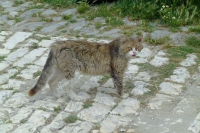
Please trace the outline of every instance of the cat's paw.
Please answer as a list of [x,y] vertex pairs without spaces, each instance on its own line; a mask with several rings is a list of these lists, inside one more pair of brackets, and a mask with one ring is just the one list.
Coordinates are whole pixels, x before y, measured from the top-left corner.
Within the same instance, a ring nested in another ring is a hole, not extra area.
[[129,94],[128,93],[124,93],[121,97],[121,98],[125,99],[129,97]]

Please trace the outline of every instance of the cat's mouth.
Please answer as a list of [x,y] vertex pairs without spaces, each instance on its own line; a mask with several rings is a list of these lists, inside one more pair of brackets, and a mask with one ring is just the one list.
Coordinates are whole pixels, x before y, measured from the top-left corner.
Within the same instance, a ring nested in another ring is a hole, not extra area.
[[136,53],[133,53],[132,56],[134,59],[136,57]]

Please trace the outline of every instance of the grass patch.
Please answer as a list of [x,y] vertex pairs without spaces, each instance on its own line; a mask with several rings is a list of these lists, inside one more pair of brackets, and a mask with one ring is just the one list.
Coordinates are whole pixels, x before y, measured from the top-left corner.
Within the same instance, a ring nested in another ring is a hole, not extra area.
[[68,7],[72,5],[77,1],[75,0],[34,0],[35,3],[45,3],[45,2],[49,4],[54,7]]
[[84,109],[87,108],[92,107],[92,103],[94,102],[88,101],[87,101],[82,105]]
[[29,45],[29,50],[31,50],[39,48],[39,47],[38,43],[33,43],[30,47]]
[[199,48],[200,46],[200,39],[198,39],[198,38],[194,36],[189,36],[191,37],[186,38],[186,44],[189,46],[196,47],[194,48]]
[[200,33],[200,26],[195,26],[197,27],[193,27],[189,28],[190,33],[191,32],[195,32]]
[[82,14],[86,12],[90,9],[90,5],[89,4],[85,2],[81,2],[78,7],[77,10],[78,13]]
[[15,4],[12,6],[17,6],[24,3],[24,1],[19,0],[15,0],[13,4]]
[[62,15],[62,19],[64,20],[68,20],[72,18],[72,15]]
[[0,62],[3,61],[4,61],[5,57],[6,56],[0,56]]
[[22,119],[21,121],[20,119],[20,123],[23,124],[27,121],[26,119]]
[[74,23],[78,21],[76,19],[72,19],[72,18],[68,20],[70,23]]
[[102,27],[102,23],[101,22],[97,22],[94,24],[96,29],[98,29]]
[[38,32],[43,28],[43,26],[39,26],[35,28],[35,31]]
[[38,71],[33,74],[34,78],[41,75],[41,71]]
[[62,109],[62,107],[60,106],[56,107],[54,107],[54,112],[55,110],[58,114]]
[[74,115],[71,115],[69,116],[65,118],[64,117],[64,122],[68,124],[71,123],[75,123],[76,121],[77,119],[78,121],[78,117]]
[[143,40],[146,42],[147,42],[152,45],[160,45],[164,44],[169,43],[170,39],[169,36],[165,36],[161,38],[157,39],[153,39],[152,40],[151,35],[149,35]]
[[110,78],[112,77],[105,75],[107,76],[103,76],[99,81],[100,84],[102,84],[106,82],[109,78]]
[[167,53],[170,54],[170,60],[173,61],[173,60],[176,61],[176,60],[179,61],[182,59],[184,59],[188,56],[187,55],[195,52],[195,49],[193,47],[187,46],[180,46],[176,47],[173,47],[169,49],[167,49]]

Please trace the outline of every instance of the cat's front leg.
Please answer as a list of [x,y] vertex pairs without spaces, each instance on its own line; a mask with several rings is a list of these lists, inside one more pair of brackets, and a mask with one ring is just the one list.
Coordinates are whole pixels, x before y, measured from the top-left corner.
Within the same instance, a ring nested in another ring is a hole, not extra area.
[[130,94],[124,93],[123,82],[123,73],[115,72],[114,71],[111,73],[111,77],[112,76],[115,88],[118,90],[118,94],[123,98],[127,98],[129,95]]

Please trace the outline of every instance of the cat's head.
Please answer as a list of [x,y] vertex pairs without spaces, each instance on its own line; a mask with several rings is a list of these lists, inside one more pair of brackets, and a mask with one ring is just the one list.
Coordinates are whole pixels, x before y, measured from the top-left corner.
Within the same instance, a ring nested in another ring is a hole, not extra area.
[[142,37],[132,38],[122,37],[124,38],[120,38],[120,44],[121,42],[120,48],[122,53],[123,52],[126,56],[126,57],[131,58],[137,57],[136,56],[143,48],[142,41]]

